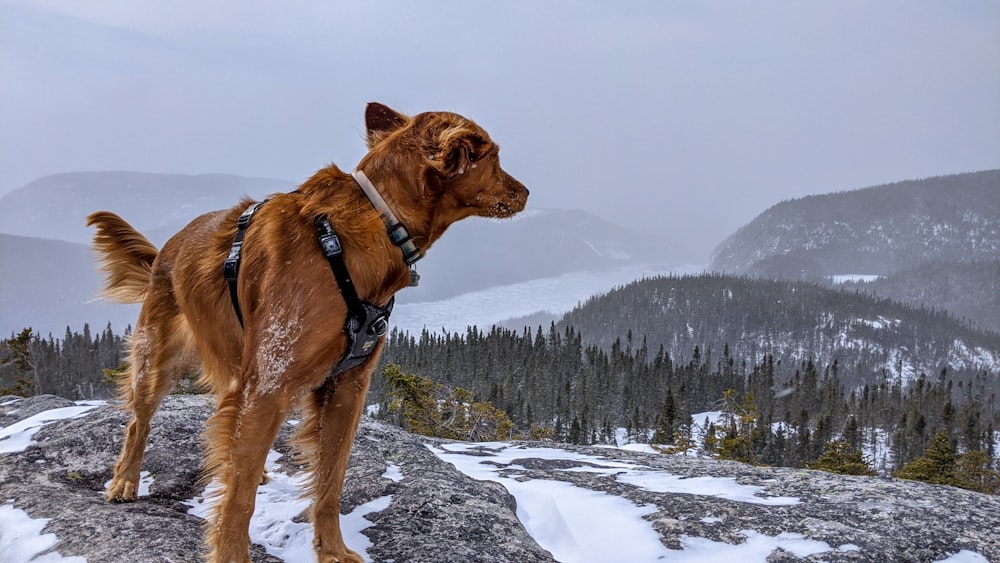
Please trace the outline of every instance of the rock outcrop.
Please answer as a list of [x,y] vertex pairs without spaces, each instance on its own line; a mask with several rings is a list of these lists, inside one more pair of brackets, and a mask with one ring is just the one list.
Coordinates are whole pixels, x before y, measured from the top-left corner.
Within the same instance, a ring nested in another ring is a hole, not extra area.
[[[765,468],[701,458],[656,455],[605,448],[530,443],[520,458],[489,462],[498,476],[518,481],[549,480],[623,498],[646,510],[645,518],[668,550],[689,548],[692,539],[740,545],[755,536],[777,536],[786,533],[829,545],[829,550],[802,558],[780,547],[770,554],[768,561],[938,561],[965,549],[991,561],[1000,561],[1000,498],[952,488],[898,480],[853,477],[784,468]],[[113,406],[100,406],[79,417],[51,422],[39,430],[25,450],[0,454],[0,504],[12,505],[32,518],[50,519],[44,531],[59,539],[52,549],[64,556],[84,556],[89,562],[148,561],[198,561],[203,521],[188,512],[199,495],[200,431],[212,408],[209,396],[170,396],[155,417],[143,469],[155,477],[149,496],[128,504],[107,504],[101,495],[119,447],[127,415]],[[372,561],[493,561],[530,562],[555,560],[528,533],[516,516],[516,501],[501,484],[471,479],[432,451],[462,451],[463,455],[487,457],[510,444],[457,445],[412,435],[392,426],[366,419],[362,423],[352,454],[343,507],[345,514],[377,499],[386,499],[384,508],[364,516],[372,524],[362,531],[371,544],[366,551]],[[682,483],[696,483],[698,478],[726,478],[738,486],[756,486],[762,503],[694,493],[664,491],[615,474],[616,462],[639,476],[668,475]],[[45,396],[26,399],[0,398],[0,429],[41,412],[74,404],[61,398]],[[603,462],[543,458],[529,445],[557,448]],[[286,454],[294,423],[286,424],[274,450]],[[284,454],[273,470],[294,475],[298,471]],[[260,546],[254,546],[254,561],[281,561]],[[302,523],[304,514],[290,519]]]

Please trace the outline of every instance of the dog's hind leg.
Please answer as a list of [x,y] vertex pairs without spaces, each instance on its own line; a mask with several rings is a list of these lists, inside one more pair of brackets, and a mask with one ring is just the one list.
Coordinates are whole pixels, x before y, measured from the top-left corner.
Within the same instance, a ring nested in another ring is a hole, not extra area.
[[370,379],[379,355],[378,350],[367,363],[335,378],[330,378],[303,401],[306,415],[296,440],[301,458],[311,462],[311,479],[310,490],[313,495],[312,518],[315,531],[314,545],[319,563],[361,563],[364,559],[345,545],[339,522],[343,487],[351,448],[360,420]]
[[123,408],[131,412],[132,418],[126,427],[124,443],[114,469],[114,475],[105,492],[105,497],[108,501],[133,502],[137,497],[141,465],[150,429],[150,421],[165,396],[174,386],[180,377],[196,363],[195,353],[182,319],[179,315],[163,314],[162,308],[158,320],[144,308],[131,341],[129,376],[120,383],[120,394],[124,401]]

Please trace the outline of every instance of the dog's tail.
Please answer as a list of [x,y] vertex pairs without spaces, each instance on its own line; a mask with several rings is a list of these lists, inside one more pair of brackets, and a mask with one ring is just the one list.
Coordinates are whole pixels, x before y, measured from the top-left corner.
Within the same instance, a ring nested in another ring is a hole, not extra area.
[[158,249],[128,223],[114,213],[102,211],[91,214],[87,219],[87,226],[97,226],[97,231],[94,237],[92,247],[99,255],[99,259],[102,264],[101,269],[105,275],[105,286],[101,294],[112,301],[123,303],[138,303],[144,300],[148,292],[152,273],[152,264],[158,253]]

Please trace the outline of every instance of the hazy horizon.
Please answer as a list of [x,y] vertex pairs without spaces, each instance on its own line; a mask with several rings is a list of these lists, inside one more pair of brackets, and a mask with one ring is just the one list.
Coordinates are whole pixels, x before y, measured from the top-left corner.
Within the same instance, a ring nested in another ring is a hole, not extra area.
[[303,2],[135,3],[2,0],[0,196],[52,173],[99,170],[193,174],[220,173],[300,182],[331,161],[348,170],[363,156],[363,109],[373,99],[410,114],[431,110],[455,110],[481,123],[501,146],[505,168],[533,190],[529,207],[577,208],[708,251],[726,236],[778,201],[911,179],[1000,168],[1000,4],[983,1],[954,2],[710,3],[507,2],[498,5],[461,2]]

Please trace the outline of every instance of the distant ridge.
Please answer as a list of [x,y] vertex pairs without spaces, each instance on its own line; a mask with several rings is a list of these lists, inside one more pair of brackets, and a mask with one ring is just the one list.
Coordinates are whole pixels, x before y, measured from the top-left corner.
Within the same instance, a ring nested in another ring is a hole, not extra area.
[[87,322],[96,331],[101,330],[110,322],[115,333],[121,334],[136,322],[139,306],[111,304],[97,299],[101,278],[89,249],[83,245],[69,242],[10,235],[0,233],[0,338],[6,338],[24,328],[31,327],[40,335],[61,338],[68,328],[79,332]]
[[831,289],[807,282],[757,279],[716,274],[706,274],[697,276],[661,277],[640,280],[589,300],[564,316],[559,325],[573,327],[583,333],[585,342],[607,347],[617,338],[624,347],[628,333],[634,335],[630,345],[634,351],[645,342],[651,358],[661,346],[678,362],[688,362],[696,345],[703,356],[710,353],[714,361],[723,361],[727,348],[731,358],[760,361],[764,354],[773,354],[776,361],[797,363],[811,359],[824,366],[837,359],[847,379],[852,371],[871,374],[884,370],[890,377],[907,382],[922,374],[937,375],[942,368],[970,373],[985,369],[1000,374],[1000,335],[971,328],[942,312],[916,308],[857,292]]
[[117,213],[159,244],[196,216],[209,210],[229,208],[245,195],[260,199],[268,194],[294,189],[295,185],[289,181],[219,174],[186,175],[115,171],[103,172],[75,172],[45,176],[0,198],[0,231],[15,235],[88,243],[92,234],[85,227],[85,217],[94,210],[110,210]]
[[722,242],[713,252],[710,270],[767,278],[807,280],[819,283],[836,283],[845,276],[864,275],[864,281],[850,281],[849,287],[913,305],[945,310],[985,330],[1000,331],[1000,169],[929,178],[784,201],[770,208]]
[[722,242],[713,252],[710,265],[713,270],[734,273],[810,278],[849,273],[888,274],[934,260],[968,261],[993,260],[1000,256],[1000,170],[986,171],[914,180],[850,191],[813,196],[782,202],[770,208]]

